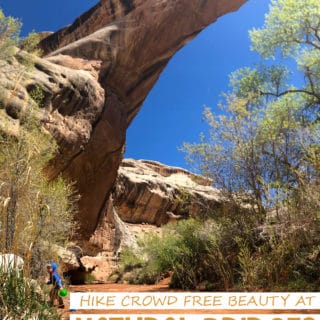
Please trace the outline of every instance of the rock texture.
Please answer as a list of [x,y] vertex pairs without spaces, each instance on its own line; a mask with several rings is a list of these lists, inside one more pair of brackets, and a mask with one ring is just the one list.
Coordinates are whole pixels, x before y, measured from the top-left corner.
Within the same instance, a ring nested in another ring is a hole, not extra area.
[[48,169],[49,176],[53,178],[62,173],[77,182],[77,187],[81,195],[79,219],[81,226],[81,237],[89,239],[106,212],[109,195],[117,175],[117,170],[121,161],[125,139],[126,129],[139,110],[145,98],[173,54],[194,37],[204,28],[222,15],[238,9],[246,0],[102,0],[69,26],[52,34],[42,34],[41,45],[45,54],[43,58],[35,58],[35,70],[26,70],[16,78],[12,77],[12,68],[19,69],[19,64],[22,53],[18,53],[13,64],[7,64],[0,77],[4,88],[2,118],[15,126],[24,106],[30,99],[29,93],[37,83],[45,92],[45,99],[43,107],[46,112],[43,121],[46,128],[52,132],[59,141],[60,151]]
[[114,202],[118,215],[123,221],[131,223],[146,223],[160,226],[169,222],[203,215],[214,214],[214,211],[219,211],[225,201],[222,196],[220,191],[212,187],[212,182],[201,176],[193,174],[180,168],[170,167],[164,165],[158,162],[152,161],[124,159],[119,169],[119,173],[113,194]]
[[[92,274],[98,279],[107,279],[116,263],[123,246],[130,245],[135,245],[137,238],[149,232],[160,232],[161,225],[196,216],[215,216],[220,214],[227,201],[218,189],[212,188],[212,181],[191,173],[181,168],[167,166],[158,162],[142,160],[124,159],[121,164],[115,186],[112,193],[112,197],[108,202],[107,214],[100,219],[98,226],[90,240],[91,250],[86,250],[83,243],[84,250],[92,252],[99,252],[98,257],[86,258],[86,267],[96,263],[97,268]],[[98,266],[104,262],[104,268]]]
[[98,256],[94,257],[90,256],[85,256],[83,250],[78,246],[73,244],[69,244],[66,248],[56,246],[55,250],[59,258],[59,264],[64,277],[66,281],[71,284],[81,284],[92,281],[105,282],[108,276],[114,267],[114,262],[106,256]]
[[133,245],[138,234],[150,231],[156,231],[161,225],[190,217],[209,216],[215,216],[219,215],[227,201],[220,191],[212,187],[212,182],[201,176],[196,175],[180,168],[170,167],[154,161],[123,159],[119,169],[119,173],[109,204],[106,215],[100,220],[96,231],[89,242],[97,247],[97,252],[113,253],[114,256],[125,245]]

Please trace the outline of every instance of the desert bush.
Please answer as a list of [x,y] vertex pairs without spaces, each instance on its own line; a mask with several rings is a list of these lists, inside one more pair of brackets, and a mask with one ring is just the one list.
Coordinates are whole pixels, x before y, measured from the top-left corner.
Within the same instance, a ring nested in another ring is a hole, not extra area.
[[[138,240],[138,248],[132,249],[128,249],[130,254],[125,253],[122,262],[129,266],[131,272],[130,277],[134,277],[139,278],[140,284],[145,274],[148,281],[160,279],[162,274],[172,272],[171,287],[186,289],[197,289],[201,284],[206,283],[206,287],[217,290],[228,290],[232,288],[238,276],[236,270],[238,263],[238,253],[239,249],[237,238],[242,237],[244,242],[248,238],[254,238],[252,233],[250,237],[247,231],[242,234],[243,226],[239,227],[239,221],[226,218],[220,218],[219,221],[212,219],[203,220],[191,219],[178,221],[177,223],[168,225],[162,228],[161,234],[150,234]],[[128,255],[131,259],[127,259]]]
[[143,263],[143,259],[140,258],[136,252],[137,251],[133,248],[129,247],[126,247],[122,249],[120,263],[119,265],[122,272],[127,272],[133,270],[134,268],[138,268],[142,267]]
[[57,244],[63,245],[72,233],[74,225],[73,218],[74,207],[73,196],[74,192],[71,185],[67,183],[60,177],[53,181],[48,181],[43,171],[48,161],[53,155],[56,149],[55,142],[32,118],[32,110],[30,107],[30,118],[26,120],[24,125],[20,127],[19,136],[15,137],[9,136],[4,133],[0,135],[0,199],[1,217],[0,232],[1,236],[0,247],[1,252],[11,252],[23,256],[25,260],[26,274],[30,271],[33,276],[38,276],[46,260],[50,260],[54,257],[53,247]]
[[160,238],[155,234],[149,234],[138,239],[138,243],[137,247],[125,247],[121,252],[119,273],[122,275],[123,280],[127,281],[132,284],[151,284],[156,283],[158,278],[162,271],[162,268],[158,266],[158,260],[154,258],[153,254],[156,246],[160,249]]
[[42,290],[39,284],[23,277],[22,273],[19,273],[13,270],[6,272],[0,268],[0,315],[1,319],[35,319],[50,320],[61,319],[55,308],[49,305],[46,301]]
[[267,290],[308,291],[313,291],[317,290],[319,283],[318,275],[320,271],[319,231],[320,225],[319,215],[320,211],[320,195],[317,183],[313,183],[296,193],[287,204],[287,207],[281,209],[272,222],[266,221],[264,227],[265,231],[264,240],[252,250],[248,250],[244,244],[239,255],[239,271],[241,275],[241,283],[240,287],[250,290],[261,289]]
[[[314,291],[319,284],[318,275],[320,271],[319,220],[319,200],[316,196],[314,203],[310,202],[302,212],[295,201],[294,207],[283,209],[275,221],[265,221],[261,232],[260,218],[255,220],[250,214],[246,217],[241,211],[233,215],[200,220],[194,219],[184,220],[163,227],[160,234],[150,234],[138,240],[138,247],[126,249],[121,260],[127,272],[125,279],[131,283],[154,283],[165,273],[172,274],[170,286],[174,288],[189,289],[222,290],[229,290],[302,291],[307,290]],[[307,195],[304,191],[303,197]]]

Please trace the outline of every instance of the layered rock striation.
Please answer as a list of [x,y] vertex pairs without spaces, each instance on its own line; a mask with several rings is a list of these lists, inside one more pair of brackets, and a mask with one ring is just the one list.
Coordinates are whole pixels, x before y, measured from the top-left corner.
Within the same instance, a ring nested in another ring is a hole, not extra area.
[[[7,64],[1,71],[3,94],[1,114],[2,120],[9,122],[13,126],[17,125],[22,106],[29,102],[31,90],[39,85],[45,94],[43,124],[57,139],[60,146],[59,153],[48,168],[48,174],[52,179],[62,173],[70,179],[76,181],[77,189],[81,195],[79,219],[81,227],[81,236],[90,239],[107,210],[109,196],[114,184],[122,157],[126,131],[161,72],[174,54],[208,25],[224,14],[238,9],[247,0],[102,0],[75,21],[71,25],[51,34],[43,32],[41,46],[45,55],[41,58],[35,58],[35,68],[26,70],[15,78],[11,75],[18,69],[22,53],[17,53],[13,64]],[[152,219],[161,222],[166,220],[158,211]]]
[[125,222],[134,223],[146,223],[160,226],[169,222],[192,217],[197,217],[205,215],[214,215],[214,211],[219,211],[225,201],[220,191],[212,187],[212,181],[208,180],[201,176],[193,174],[183,169],[179,168],[166,166],[158,162],[141,160],[126,159],[123,160],[119,169],[119,173],[113,193],[114,205],[120,218]]
[[88,242],[79,243],[80,247],[75,246],[68,248],[59,254],[64,266],[66,273],[72,283],[83,283],[87,275],[92,273],[96,280],[105,281],[117,265],[119,256],[124,246],[135,246],[138,239],[151,232],[160,233],[160,226],[192,217],[209,217],[219,216],[228,201],[219,190],[212,186],[212,182],[202,176],[191,173],[181,168],[167,166],[155,161],[124,159],[119,168],[118,176],[106,209],[106,215],[100,218],[98,226]]
[[136,236],[147,231],[153,231],[165,224],[193,217],[218,217],[229,202],[221,191],[212,186],[212,181],[183,169],[175,167],[170,167],[155,161],[124,159],[121,164],[115,186],[112,192],[112,196],[108,203],[107,214],[99,222],[98,227],[89,242],[97,247],[97,252],[103,252],[116,254],[124,245],[130,245],[135,242]]

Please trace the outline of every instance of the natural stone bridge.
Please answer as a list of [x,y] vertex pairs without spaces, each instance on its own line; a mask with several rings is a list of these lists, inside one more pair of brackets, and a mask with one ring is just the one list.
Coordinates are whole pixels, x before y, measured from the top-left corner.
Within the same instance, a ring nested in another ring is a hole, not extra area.
[[[3,103],[5,107],[0,113],[1,121],[16,121],[23,102],[27,100],[29,91],[37,85],[41,86],[45,94],[46,117],[42,121],[59,142],[60,151],[48,169],[49,176],[53,178],[62,173],[77,182],[77,187],[81,195],[79,219],[81,224],[82,236],[89,238],[96,229],[99,219],[105,214],[110,192],[116,178],[118,168],[122,158],[127,128],[141,107],[144,100],[172,56],[203,29],[224,14],[238,9],[247,0],[101,0],[98,4],[75,20],[73,24],[49,35],[45,34],[41,44],[45,54],[42,58],[35,58],[35,69],[27,71],[8,100]],[[1,70],[0,81],[4,91],[10,91],[14,80],[10,74],[15,65],[8,65]]]

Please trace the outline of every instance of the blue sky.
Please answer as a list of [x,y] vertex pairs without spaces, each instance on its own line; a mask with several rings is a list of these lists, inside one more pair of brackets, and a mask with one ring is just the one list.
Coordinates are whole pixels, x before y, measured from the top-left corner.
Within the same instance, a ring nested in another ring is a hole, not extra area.
[[[248,34],[250,28],[263,26],[264,15],[268,10],[270,0],[249,0],[239,11],[221,17],[218,21],[207,28],[173,57],[148,96],[140,112],[127,131],[126,157],[159,161],[169,165],[178,166],[187,168],[183,153],[176,149],[185,141],[196,142],[200,132],[205,130],[205,126],[201,119],[204,104],[215,110],[220,97],[221,92],[228,90],[229,73],[241,67],[251,65],[260,60],[255,53],[250,51],[250,44]],[[0,7],[4,10],[5,14],[20,18],[23,23],[23,35],[31,31],[54,31],[70,23],[79,15],[94,5],[98,0],[57,0],[53,1],[39,0],[0,0]]]

